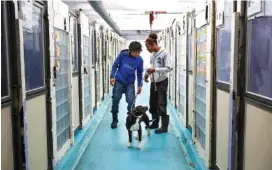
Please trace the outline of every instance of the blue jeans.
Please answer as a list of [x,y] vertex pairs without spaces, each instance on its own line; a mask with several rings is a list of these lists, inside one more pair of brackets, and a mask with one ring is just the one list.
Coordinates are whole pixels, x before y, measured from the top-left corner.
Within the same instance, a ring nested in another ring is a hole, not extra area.
[[123,93],[125,93],[126,99],[127,105],[128,103],[127,109],[129,112],[135,99],[135,85],[133,84],[125,84],[118,81],[116,81],[113,90],[112,103],[112,107],[111,111],[113,115],[113,119],[117,119],[117,115],[119,111],[119,103]]

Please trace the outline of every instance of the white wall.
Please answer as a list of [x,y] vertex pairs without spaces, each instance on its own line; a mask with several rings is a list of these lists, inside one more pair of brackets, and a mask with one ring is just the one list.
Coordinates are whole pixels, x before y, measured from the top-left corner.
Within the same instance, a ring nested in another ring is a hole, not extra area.
[[270,170],[272,166],[272,160],[271,162],[272,154],[272,146],[271,148],[272,140],[272,124],[271,126],[272,119],[272,115],[269,111],[261,109],[260,108],[250,104],[251,103],[246,102],[245,107],[245,120],[244,153],[244,170]]
[[11,114],[12,116],[11,107],[12,106],[1,107],[1,156],[1,169],[6,170],[12,170],[14,169],[13,158],[13,144],[12,139],[13,141],[12,132],[12,119]]
[[47,138],[46,119],[46,94],[27,100],[26,112],[28,125],[27,124],[28,132],[28,146],[29,168],[30,170],[47,169],[47,160],[48,157],[47,152]]

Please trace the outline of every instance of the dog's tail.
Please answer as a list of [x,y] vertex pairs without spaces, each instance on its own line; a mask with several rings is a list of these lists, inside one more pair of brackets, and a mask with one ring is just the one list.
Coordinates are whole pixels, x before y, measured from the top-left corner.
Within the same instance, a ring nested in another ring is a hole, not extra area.
[[[149,121],[148,126],[150,126],[149,123],[154,121],[158,119],[153,119],[148,121],[148,123]],[[147,127],[147,126],[146,125],[145,129],[150,129],[148,128]]]

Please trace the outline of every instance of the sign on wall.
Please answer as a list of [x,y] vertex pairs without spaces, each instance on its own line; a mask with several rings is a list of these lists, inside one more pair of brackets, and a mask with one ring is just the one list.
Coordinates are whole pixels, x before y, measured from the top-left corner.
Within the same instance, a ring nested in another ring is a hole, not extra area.
[[23,28],[26,32],[32,33],[32,14],[33,2],[31,1],[21,1],[22,6],[22,10]]
[[216,26],[218,27],[223,25],[224,23],[224,11],[220,11],[222,12],[217,12],[216,15]]
[[191,34],[192,32],[192,18],[190,16],[188,19],[188,34]]
[[224,5],[225,1],[223,0],[219,0],[221,1],[217,1],[216,12],[217,10],[216,15],[216,26],[218,27],[223,25],[224,23]]
[[195,22],[195,28],[198,29],[203,26],[207,24],[206,15],[206,11],[204,10],[202,11],[196,15]]
[[262,3],[265,1],[259,0],[249,0],[247,4],[248,5],[248,9],[247,13],[248,17],[255,15],[262,12]]

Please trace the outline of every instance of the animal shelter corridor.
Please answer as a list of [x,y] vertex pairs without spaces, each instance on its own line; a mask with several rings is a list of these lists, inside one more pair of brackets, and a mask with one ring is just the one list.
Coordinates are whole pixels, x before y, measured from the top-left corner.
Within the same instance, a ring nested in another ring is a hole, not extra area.
[[[107,114],[102,119],[89,143],[77,164],[76,169],[106,169],[133,169],[156,169],[160,170],[169,169],[182,169],[186,170],[192,169],[189,164],[188,157],[182,149],[174,131],[171,126],[167,135],[159,136],[152,133],[150,137],[146,136],[146,132],[143,132],[143,146],[140,150],[135,147],[128,150],[126,146],[128,141],[127,131],[125,127],[125,120],[126,114],[121,114],[127,112],[126,103],[123,96],[123,98],[120,103],[120,113],[118,128],[113,130],[109,128],[111,121],[111,114]],[[136,105],[144,105],[148,103],[149,85],[144,85],[143,92],[137,99]],[[135,139],[132,144],[136,146],[137,142]],[[70,169],[66,167],[62,169]]]
[[10,170],[167,170],[271,170],[272,164],[272,28],[272,1],[268,0],[161,0],[135,1],[115,0],[91,1],[49,0],[45,1],[37,0],[13,1],[1,1],[1,169]]

